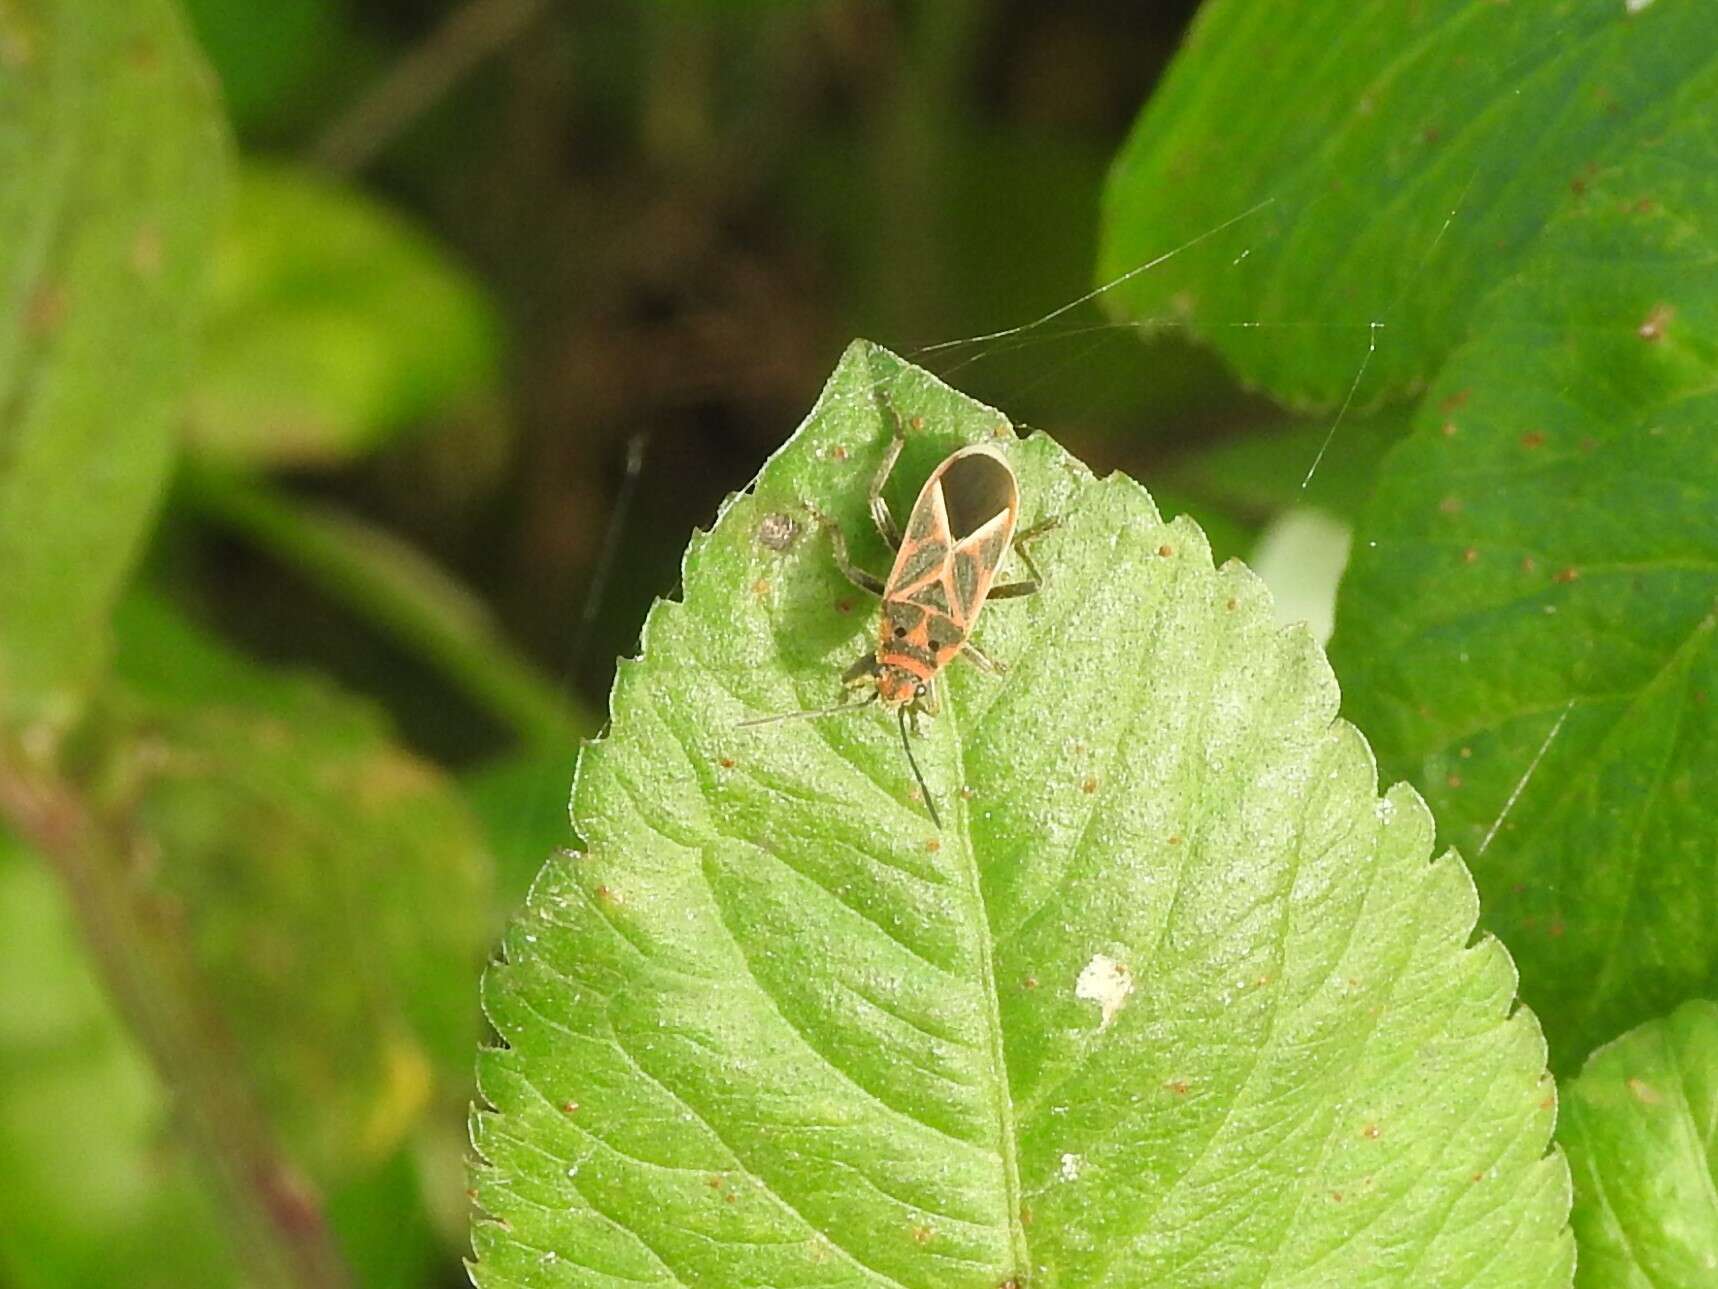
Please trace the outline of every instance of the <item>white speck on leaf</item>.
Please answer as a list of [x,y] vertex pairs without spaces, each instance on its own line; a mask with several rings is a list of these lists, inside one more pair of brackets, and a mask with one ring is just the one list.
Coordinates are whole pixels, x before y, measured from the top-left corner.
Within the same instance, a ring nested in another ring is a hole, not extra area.
[[1130,968],[1101,953],[1095,955],[1082,971],[1076,981],[1075,994],[1077,998],[1097,1002],[1101,1007],[1100,1030],[1108,1027],[1134,987]]
[[1060,1160],[1060,1175],[1064,1181],[1072,1182],[1078,1179],[1084,1161],[1079,1155],[1072,1153],[1063,1153]]
[[1624,7],[1626,12],[1630,14],[1638,13],[1646,9],[1654,0],[1624,0]]

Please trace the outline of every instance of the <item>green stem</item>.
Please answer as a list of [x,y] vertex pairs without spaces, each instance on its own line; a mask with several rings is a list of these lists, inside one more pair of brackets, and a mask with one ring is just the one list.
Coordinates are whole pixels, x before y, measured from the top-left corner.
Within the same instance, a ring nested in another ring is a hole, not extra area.
[[181,495],[204,517],[238,533],[430,663],[480,707],[494,715],[531,745],[563,747],[594,731],[598,722],[514,651],[496,629],[482,604],[466,589],[412,547],[353,517],[294,500],[260,480],[191,464],[181,474]]

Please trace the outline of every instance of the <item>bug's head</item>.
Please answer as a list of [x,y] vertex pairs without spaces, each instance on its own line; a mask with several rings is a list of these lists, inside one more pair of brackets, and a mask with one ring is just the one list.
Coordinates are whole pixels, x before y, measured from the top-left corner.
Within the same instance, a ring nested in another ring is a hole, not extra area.
[[911,670],[900,666],[884,664],[877,668],[875,680],[880,701],[891,710],[900,708],[925,697],[928,692],[926,682]]

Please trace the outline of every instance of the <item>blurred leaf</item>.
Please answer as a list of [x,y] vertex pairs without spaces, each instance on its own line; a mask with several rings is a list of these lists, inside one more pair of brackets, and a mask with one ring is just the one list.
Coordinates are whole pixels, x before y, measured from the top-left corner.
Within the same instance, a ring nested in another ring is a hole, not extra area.
[[1552,214],[1594,207],[1588,187],[1596,173],[1653,141],[1667,121],[1711,111],[1711,72],[1718,61],[1709,6],[1681,0],[1632,7],[1619,0],[1576,0],[1555,7],[1453,0],[1308,7],[1214,0],[1202,6],[1185,47],[1154,95],[1115,166],[1107,193],[1099,278],[1106,281],[1167,253],[1175,255],[1106,297],[1124,317],[1183,317],[1251,382],[1288,404],[1333,408],[1353,390],[1365,363],[1358,407],[1417,389],[1462,339],[1476,298],[1519,266]]
[[490,395],[501,351],[497,316],[478,284],[436,244],[398,215],[354,189],[305,171],[250,163],[242,174],[231,220],[217,257],[206,357],[193,392],[190,431],[194,448],[212,458],[252,466],[327,465],[372,450],[395,434],[423,420],[464,410]]
[[1327,419],[1263,428],[1224,439],[1170,463],[1159,474],[1173,487],[1258,522],[1296,507],[1312,507],[1348,523],[1358,518],[1370,496],[1378,468],[1387,451],[1408,432],[1411,408],[1401,406],[1361,422]]
[[252,0],[186,0],[186,7],[200,41],[221,81],[225,103],[236,126],[244,132],[278,123],[283,110],[291,108],[304,86],[317,78],[318,68],[327,64],[329,47],[340,35],[331,0],[271,0],[261,5]]
[[463,786],[484,828],[497,863],[496,908],[511,913],[525,897],[532,879],[554,852],[577,846],[567,807],[577,748],[569,745],[515,753],[488,763],[463,776]]
[[133,599],[120,616],[119,691],[106,706],[108,746],[102,765],[102,789],[158,850],[158,888],[180,910],[193,959],[243,1054],[245,1069],[295,1157],[327,1187],[382,1164],[412,1136],[465,1097],[478,1021],[470,986],[489,939],[488,869],[474,823],[438,772],[397,748],[369,709],[314,680],[273,675],[226,652],[157,603]]
[[[1261,585],[1238,563],[1216,571],[1193,523],[1163,524],[1145,491],[1119,474],[1099,482],[1043,435],[1017,442],[988,410],[863,342],[852,347],[805,426],[686,555],[684,603],[659,603],[615,687],[613,732],[580,758],[574,814],[590,853],[551,861],[485,980],[486,1009],[507,1045],[482,1057],[478,1147],[477,1284],[523,1285],[1067,1285],[1567,1286],[1572,1272],[1564,1162],[1546,1150],[1555,1107],[1532,1015],[1513,1006],[1514,971],[1495,940],[1471,944],[1475,894],[1458,858],[1428,861],[1432,821],[1409,788],[1379,798],[1365,740],[1334,718],[1335,683],[1306,633],[1277,630]],[[877,710],[747,730],[740,718],[826,704],[874,629],[815,527],[760,526],[809,500],[838,518],[868,564],[882,551],[865,529],[865,490],[887,438],[873,389],[935,428],[910,442],[902,469],[917,480],[956,443],[994,442],[1019,471],[1028,519],[1060,514],[1063,526],[1040,546],[1045,592],[988,609],[978,634],[1007,677],[957,667],[919,756],[948,824],[939,834],[913,796],[894,722]]]
[[[1634,159],[1591,176],[1586,205],[1557,219],[1518,278],[1499,289],[1428,398],[1414,434],[1387,458],[1341,598],[1334,654],[1352,715],[1374,734],[1386,766],[1423,786],[1449,837],[1473,856],[1489,927],[1509,942],[1522,968],[1522,994],[1543,1019],[1557,1069],[1571,1069],[1594,1044],[1718,986],[1718,642],[1718,189],[1710,163],[1717,122],[1695,112]],[[1707,79],[1709,104],[1718,103],[1718,66]]]
[[1579,1284],[1585,1289],[1644,1289],[1711,1284],[1718,1269],[1718,1158],[1714,1157],[1713,1125],[1718,1122],[1718,1004],[1694,1000],[1669,1016],[1639,1027],[1596,1052],[1568,1088],[1558,1135],[1568,1154],[1577,1192],[1573,1220],[1580,1247]]
[[107,617],[147,530],[170,466],[176,408],[190,356],[201,283],[225,160],[225,142],[206,72],[168,0],[94,5],[33,2],[0,6],[0,344],[0,720],[68,724],[107,647]]
[[7,1181],[0,1191],[0,1279],[13,1289],[165,1289],[232,1284],[233,1270],[216,1215],[173,1142],[168,1101],[146,1059],[138,1053],[86,963],[78,932],[50,872],[0,832],[0,1169]]
[[511,726],[523,739],[562,748],[595,722],[521,656],[499,630],[484,602],[415,548],[356,516],[302,502],[248,475],[193,465],[182,472],[180,496],[207,516],[236,530],[372,625],[389,633],[403,649],[435,665],[477,705]]

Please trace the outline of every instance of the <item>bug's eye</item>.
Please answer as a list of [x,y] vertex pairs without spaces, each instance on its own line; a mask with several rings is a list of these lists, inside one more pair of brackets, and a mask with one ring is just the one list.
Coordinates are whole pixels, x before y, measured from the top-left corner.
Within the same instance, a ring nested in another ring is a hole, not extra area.
[[915,696],[923,697],[927,692],[927,685],[920,683],[915,686]]
[[903,626],[895,626],[893,634],[896,639],[903,639],[907,634],[907,629]]
[[940,643],[933,638],[927,640],[929,650],[933,653],[940,652],[942,647]]

